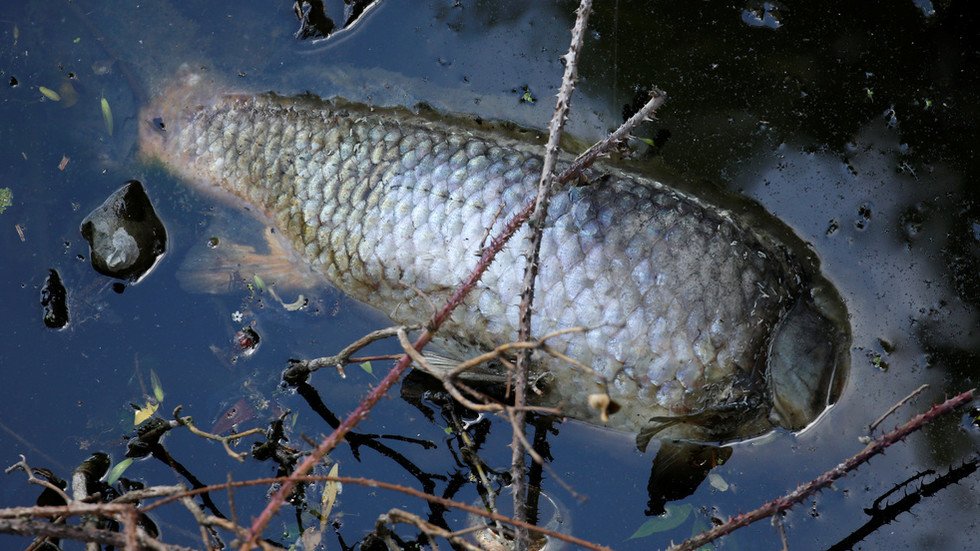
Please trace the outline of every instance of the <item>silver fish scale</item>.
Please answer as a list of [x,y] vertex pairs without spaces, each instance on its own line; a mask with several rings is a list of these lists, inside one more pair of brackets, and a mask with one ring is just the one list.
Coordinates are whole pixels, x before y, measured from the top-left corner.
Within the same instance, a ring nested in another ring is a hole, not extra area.
[[[461,129],[402,110],[374,110],[363,106],[266,96],[227,96],[193,108],[165,106],[173,116],[155,154],[180,174],[203,185],[220,187],[264,211],[308,262],[345,293],[386,313],[398,323],[423,323],[472,269],[488,235],[495,234],[534,192],[542,162],[536,148],[493,133]],[[542,266],[537,286],[533,331],[536,336],[567,327],[587,327],[587,333],[565,335],[552,343],[596,372],[589,374],[547,358],[538,358],[537,366],[551,370],[553,394],[569,416],[595,420],[586,398],[606,381],[612,398],[625,408],[608,423],[619,429],[638,430],[653,416],[686,413],[731,399],[740,382],[758,374],[772,328],[796,294],[794,270],[783,253],[731,219],[725,212],[638,175],[603,166],[595,171],[592,184],[563,189],[553,197],[541,249]],[[499,255],[466,303],[455,311],[442,334],[456,352],[485,348],[516,339],[525,229]]]

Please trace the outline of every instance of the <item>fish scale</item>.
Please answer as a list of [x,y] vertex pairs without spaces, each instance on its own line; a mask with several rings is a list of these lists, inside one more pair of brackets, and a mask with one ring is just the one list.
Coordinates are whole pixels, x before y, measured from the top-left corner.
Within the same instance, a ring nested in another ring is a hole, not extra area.
[[[493,131],[454,125],[436,116],[313,98],[217,93],[201,76],[188,74],[144,109],[144,119],[163,118],[164,131],[145,125],[140,134],[144,157],[161,162],[182,178],[212,192],[239,198],[267,217],[313,268],[345,293],[388,314],[396,323],[421,324],[473,268],[483,245],[534,194],[542,163],[538,148]],[[536,356],[535,370],[547,373],[545,402],[559,406],[569,416],[600,424],[598,412],[587,404],[589,395],[605,392],[623,409],[604,425],[639,433],[660,417],[691,418],[708,416],[670,433],[694,439],[716,439],[756,432],[776,400],[766,365],[778,328],[801,301],[814,311],[807,273],[785,246],[735,220],[729,212],[645,177],[607,165],[590,170],[591,184],[563,188],[554,194],[544,231],[532,331],[537,336],[568,327],[585,327],[588,331],[560,336],[550,343],[595,371],[588,373],[544,356]],[[526,227],[506,246],[463,306],[457,309],[439,335],[445,348],[456,354],[473,353],[516,339]],[[709,413],[733,410],[732,404],[754,404],[729,422]],[[829,393],[825,375],[816,389],[806,387],[826,403]]]

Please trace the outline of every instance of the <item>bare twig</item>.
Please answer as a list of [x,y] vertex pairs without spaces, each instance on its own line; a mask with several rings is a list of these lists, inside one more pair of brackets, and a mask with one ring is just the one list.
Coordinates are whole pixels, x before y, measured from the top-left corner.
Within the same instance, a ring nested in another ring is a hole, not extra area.
[[363,336],[343,349],[336,355],[306,360],[294,360],[284,375],[284,380],[297,379],[305,380],[308,375],[324,367],[334,367],[342,378],[346,377],[344,366],[359,360],[364,361],[360,358],[356,360],[352,358],[353,354],[376,341],[395,336],[399,330],[410,331],[419,327],[411,327],[400,326],[396,327],[390,327],[374,331]]
[[[583,327],[556,331],[548,334],[536,341],[504,343],[493,350],[465,360],[447,372],[442,369],[436,369],[420,352],[415,349],[404,331],[398,331],[398,340],[404,351],[421,370],[441,381],[444,387],[457,402],[474,411],[485,412],[531,411],[560,416],[560,411],[554,408],[530,406],[507,406],[459,381],[459,377],[464,373],[488,362],[497,361],[509,369],[513,366],[503,358],[506,354],[513,351],[540,349],[559,359],[566,359],[575,367],[589,369],[580,363],[549,347],[544,343],[549,339],[573,332],[585,331]],[[483,402],[477,403],[464,395],[463,391]]]
[[750,512],[732,517],[727,522],[691,538],[678,545],[670,547],[668,551],[692,551],[740,528],[789,509],[824,488],[851,471],[938,417],[951,412],[973,399],[975,389],[971,389],[934,406],[926,412],[914,417],[904,424],[876,439],[855,455],[790,493],[769,502]]
[[229,456],[240,462],[244,462],[244,459],[248,456],[248,452],[236,452],[231,448],[230,443],[251,435],[259,434],[263,434],[266,429],[258,427],[241,432],[223,436],[207,432],[200,429],[195,426],[191,417],[187,416],[182,417],[178,416],[183,406],[178,405],[173,412],[173,416],[177,423],[186,427],[192,433],[203,438],[220,442]]
[[403,493],[448,508],[456,509],[485,518],[502,522],[513,526],[520,525],[531,531],[545,535],[592,551],[610,551],[609,547],[599,545],[579,538],[542,527],[523,522],[464,503],[420,491],[413,488],[367,478],[339,476],[319,476],[305,475],[297,477],[293,474],[287,477],[264,478],[212,485],[189,490],[180,496],[170,496],[141,508],[143,512],[148,512],[184,497],[218,491],[222,489],[261,485],[282,484],[290,480],[298,482],[315,482],[332,481],[347,485],[356,485],[371,488],[378,488]]
[[18,469],[22,470],[27,474],[29,483],[36,484],[51,490],[60,496],[66,503],[70,503],[72,500],[63,490],[48,481],[40,479],[34,476],[34,470],[28,464],[24,455],[20,454],[20,461],[9,467],[4,472],[8,474]]
[[[532,311],[535,283],[538,274],[540,250],[550,197],[553,191],[554,174],[558,158],[560,140],[569,109],[571,98],[577,78],[578,59],[584,40],[585,31],[592,8],[592,0],[581,0],[576,15],[576,20],[571,33],[571,44],[564,58],[565,68],[554,112],[549,125],[549,135],[537,191],[534,210],[529,221],[531,235],[525,251],[526,262],[520,302],[518,339],[524,341],[530,340]],[[526,519],[525,450],[531,451],[523,435],[524,413],[519,410],[510,413],[514,432],[512,443],[512,481],[514,516],[520,520]],[[518,351],[514,382],[515,406],[523,407],[527,388],[527,379],[530,351]],[[514,538],[515,549],[522,551],[528,547],[528,532],[518,527]]]
[[869,425],[868,432],[869,435],[873,433],[878,426],[889,416],[899,409],[903,405],[913,399],[929,387],[929,384],[923,384],[908,395],[890,408],[882,415]]
[[[101,529],[92,529],[71,525],[54,523],[23,518],[12,518],[10,519],[0,519],[0,533],[28,536],[39,536],[78,541],[91,542],[119,548],[124,548],[126,544],[126,536],[120,533]],[[149,549],[163,551],[194,551],[190,548],[176,545],[164,544],[146,535],[143,530],[137,531],[138,545]]]
[[483,551],[485,550],[481,547],[463,539],[459,533],[450,531],[426,521],[418,516],[399,509],[391,509],[386,513],[378,517],[377,524],[381,527],[386,524],[404,523],[414,526],[429,537],[442,537],[463,549],[470,551]]
[[166,496],[175,495],[186,490],[186,487],[179,485],[171,486],[157,486],[134,490],[128,492],[111,501],[110,503],[120,504],[129,503],[136,503],[146,499]]

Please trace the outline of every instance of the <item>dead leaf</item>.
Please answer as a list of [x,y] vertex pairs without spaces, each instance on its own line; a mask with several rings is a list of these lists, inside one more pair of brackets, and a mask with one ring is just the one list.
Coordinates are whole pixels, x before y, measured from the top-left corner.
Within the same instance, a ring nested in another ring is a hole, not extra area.
[[[338,496],[342,489],[341,483],[334,481],[327,481],[324,490],[321,501],[321,531],[325,526]],[[328,476],[333,477],[337,477],[339,472],[339,464],[335,463],[329,471]]]
[[63,156],[58,166],[58,167],[60,171],[64,171],[68,164],[70,160],[70,159],[67,155],[63,155]]

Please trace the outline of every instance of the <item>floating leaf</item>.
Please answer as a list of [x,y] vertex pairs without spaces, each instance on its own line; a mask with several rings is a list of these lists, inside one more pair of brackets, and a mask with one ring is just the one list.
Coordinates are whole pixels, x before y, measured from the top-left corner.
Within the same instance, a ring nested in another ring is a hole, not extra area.
[[13,205],[12,200],[13,195],[10,188],[0,188],[0,215],[9,207]]
[[721,475],[714,473],[709,473],[707,478],[710,485],[714,488],[721,492],[725,492],[729,489],[729,485]]
[[134,458],[125,458],[111,468],[107,475],[106,484],[111,485],[115,484],[124,472],[133,462]]
[[64,171],[68,164],[70,160],[70,158],[66,155],[64,155],[59,163],[58,167],[60,171]]
[[158,402],[162,402],[165,395],[159,378],[155,371],[151,369],[150,372],[150,376],[151,386],[153,390],[154,396]]
[[373,369],[372,365],[370,361],[367,361],[360,364],[361,369],[365,371],[367,373],[373,375]]
[[101,108],[104,121],[109,136],[113,136],[113,117],[111,109],[107,100],[104,96],[101,99]]
[[266,290],[266,285],[263,279],[259,275],[255,274],[253,277],[254,284],[260,291],[265,292]]
[[39,86],[38,88],[39,92],[47,98],[52,101],[56,101],[56,102],[61,100],[61,96],[55,91],[44,86]]
[[159,407],[159,403],[147,400],[146,405],[144,407],[136,409],[134,416],[134,426],[137,426],[152,416],[156,412]]
[[[321,501],[321,527],[325,526],[328,519],[335,504],[337,497],[342,492],[342,486],[340,482],[334,481],[327,481],[324,490]],[[335,463],[328,472],[328,476],[333,477],[337,477],[339,472],[339,464]]]
[[667,504],[665,514],[647,520],[631,535],[629,539],[636,539],[646,537],[653,534],[671,530],[683,524],[689,517],[693,509],[692,504],[685,504],[676,506],[672,504]]
[[322,538],[322,530],[316,526],[308,526],[302,533],[299,541],[303,544],[298,548],[295,543],[290,547],[291,550],[300,548],[307,551],[315,550],[320,545]]
[[523,93],[520,99],[521,102],[526,103],[531,103],[531,104],[535,103],[536,99],[531,92],[529,88],[525,86],[523,89]]

